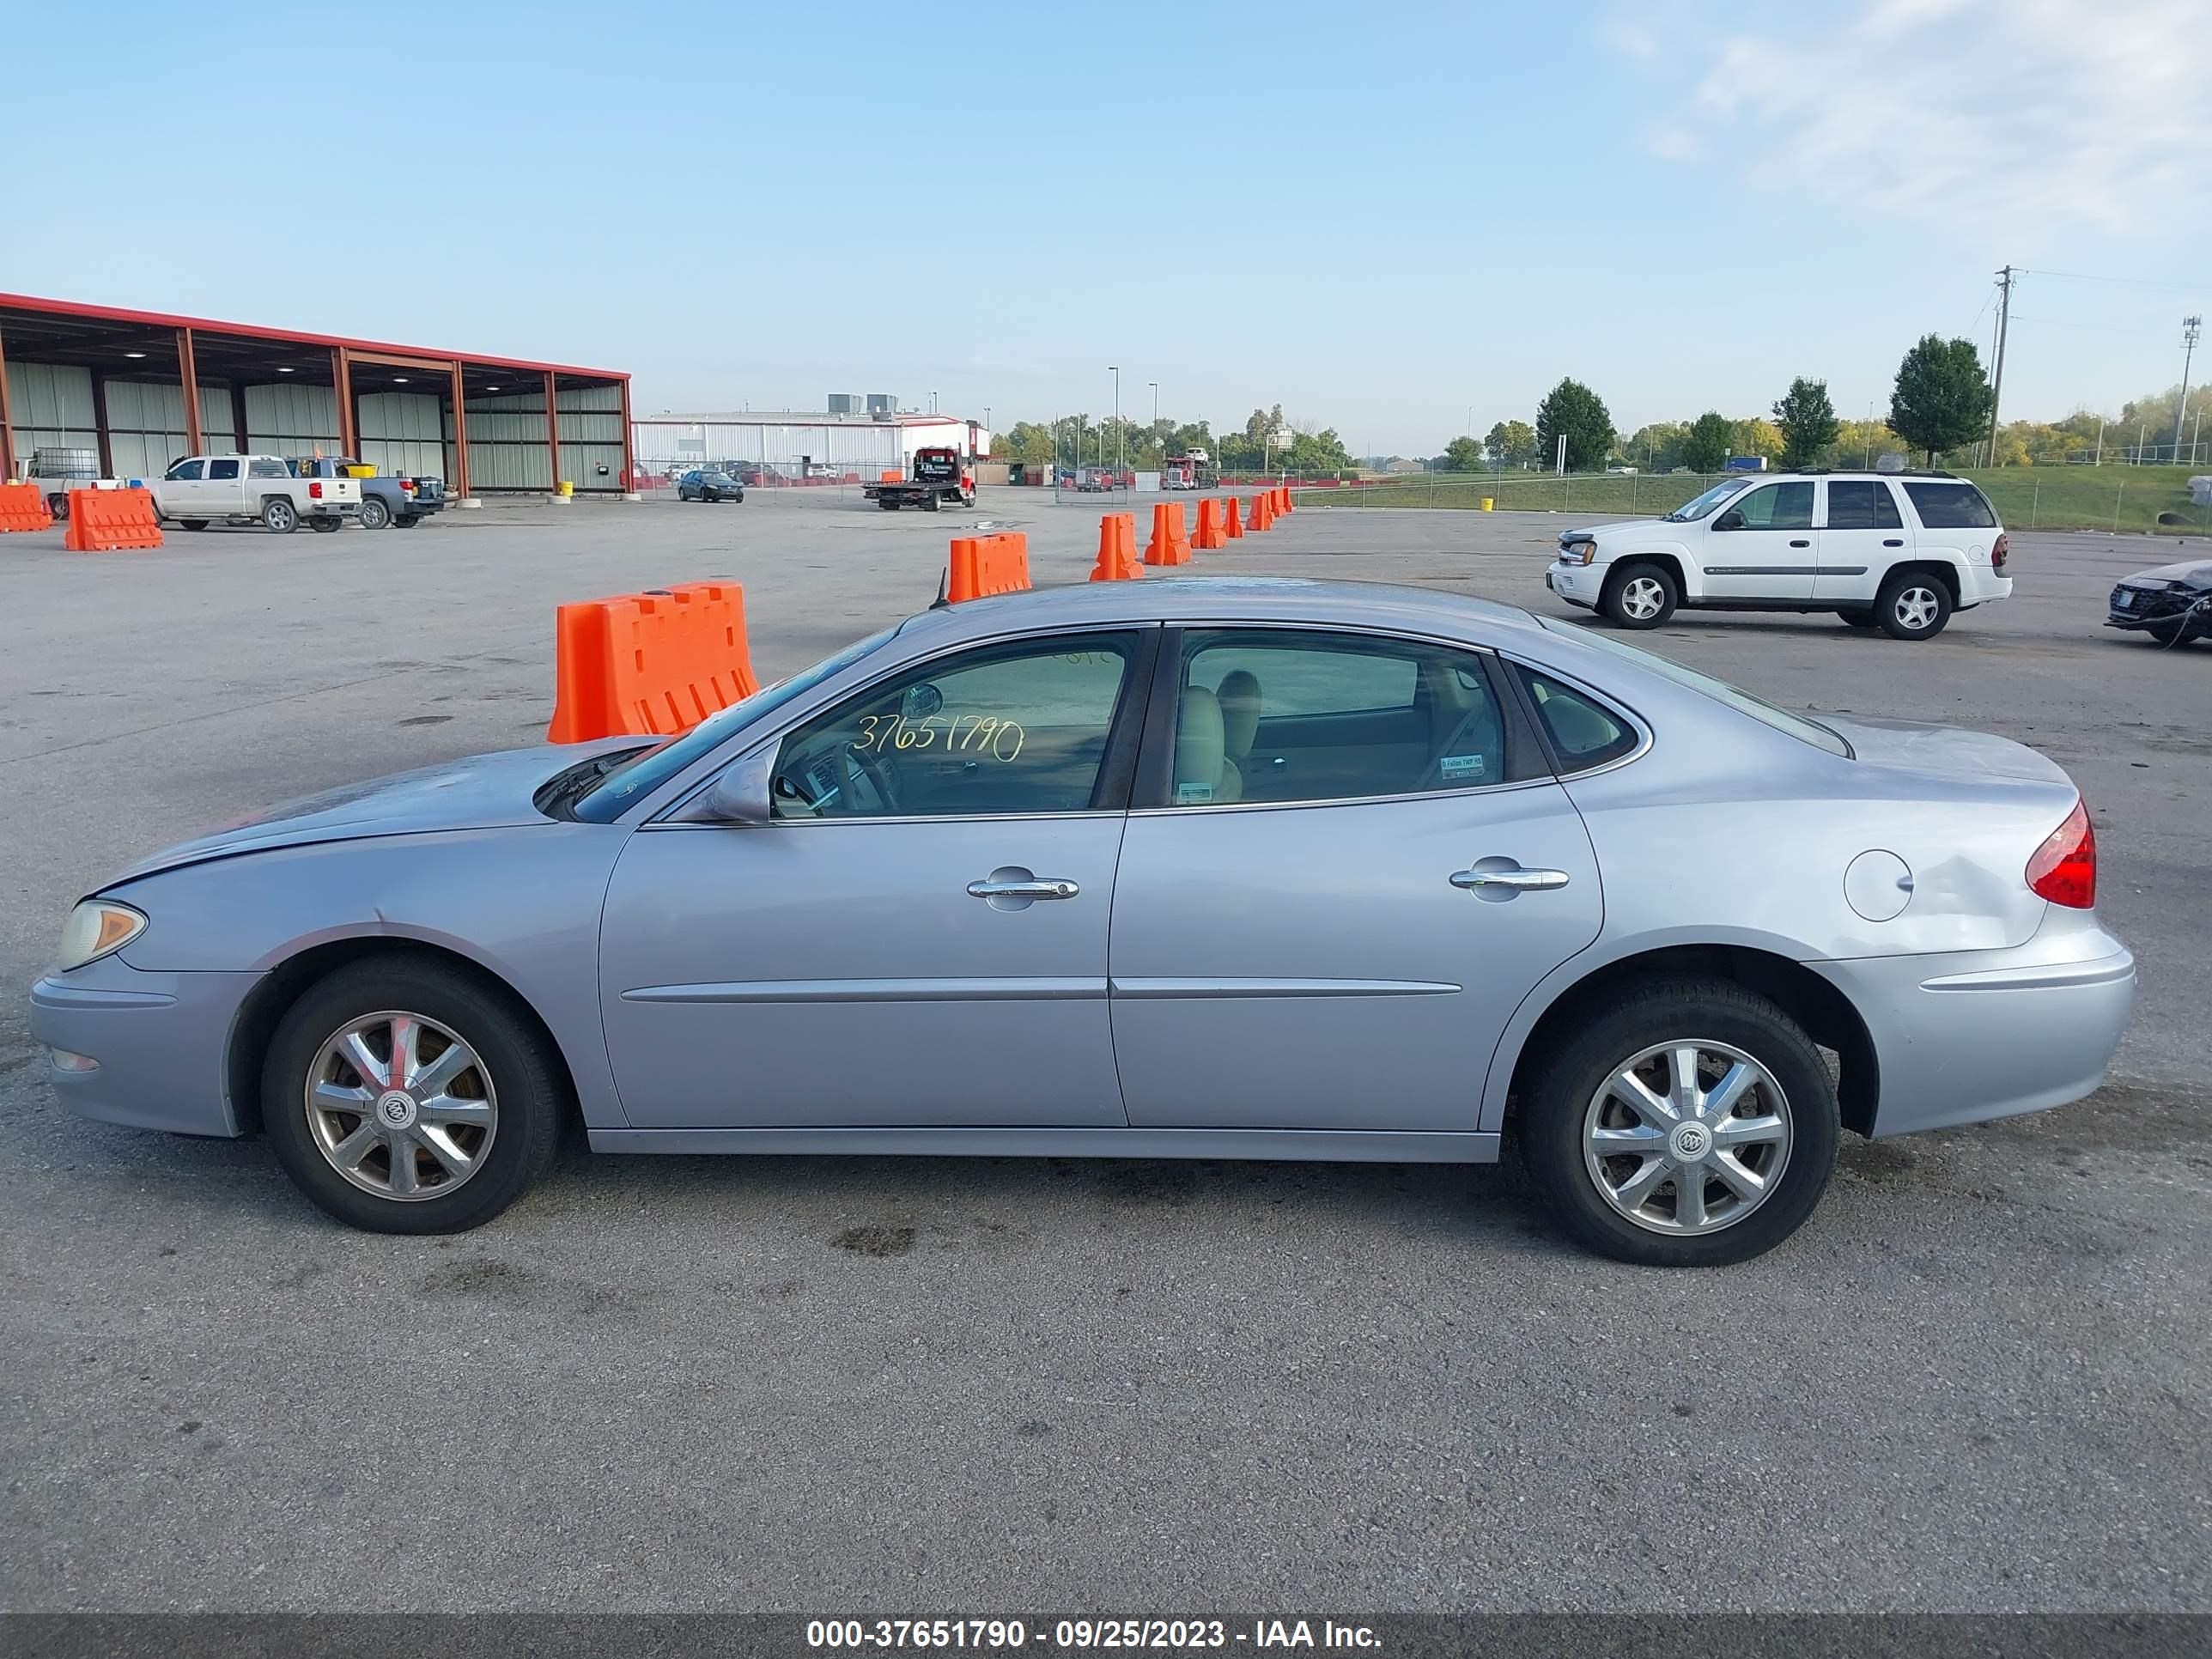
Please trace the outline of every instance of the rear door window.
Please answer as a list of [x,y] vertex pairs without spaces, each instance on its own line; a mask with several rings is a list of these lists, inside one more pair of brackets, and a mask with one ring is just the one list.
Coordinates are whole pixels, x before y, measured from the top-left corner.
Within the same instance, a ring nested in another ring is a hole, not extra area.
[[1899,508],[1887,483],[1880,480],[1833,480],[1827,484],[1828,507],[1826,528],[1836,530],[1902,528]]
[[208,464],[207,477],[210,480],[236,480],[240,476],[240,463],[236,458],[211,459]]
[[1931,529],[1994,528],[1999,521],[1990,504],[1976,487],[1966,482],[1911,482],[1904,486],[1923,526]]

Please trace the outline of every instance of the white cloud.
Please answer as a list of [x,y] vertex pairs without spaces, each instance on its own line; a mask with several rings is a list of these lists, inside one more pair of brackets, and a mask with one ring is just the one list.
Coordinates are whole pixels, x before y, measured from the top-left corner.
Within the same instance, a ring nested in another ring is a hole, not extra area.
[[1715,157],[1735,176],[1978,233],[2007,232],[2022,252],[2077,228],[2130,234],[2203,210],[2212,149],[2212,0],[1876,0],[1814,19],[1802,9],[1761,15],[1732,5],[1673,18],[1663,35],[1622,23],[1602,32],[1623,46],[1622,31],[1656,51],[1626,50],[1646,76],[1662,70],[1674,84],[1644,125],[1645,147],[1665,160]]

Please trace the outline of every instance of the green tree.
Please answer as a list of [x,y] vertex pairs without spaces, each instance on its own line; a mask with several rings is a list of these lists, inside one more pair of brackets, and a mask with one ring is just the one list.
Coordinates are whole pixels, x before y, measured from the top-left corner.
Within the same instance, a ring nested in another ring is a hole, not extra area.
[[1771,407],[1783,438],[1782,465],[1786,468],[1797,469],[1816,465],[1837,436],[1840,427],[1824,381],[1814,381],[1802,376],[1794,379],[1786,394]]
[[1558,384],[1539,406],[1535,428],[1537,453],[1540,460],[1549,463],[1559,452],[1559,443],[1564,438],[1565,463],[1568,471],[1589,471],[1603,465],[1613,445],[1616,435],[1606,405],[1590,388],[1568,377]]
[[1745,456],[1762,456],[1771,460],[1778,460],[1784,452],[1784,437],[1780,429],[1773,422],[1754,416],[1731,422],[1732,453]]
[[1310,475],[1356,471],[1356,465],[1333,428],[1314,431],[1292,431],[1286,447],[1277,445],[1278,463],[1297,473]]
[[1472,472],[1485,470],[1483,446],[1470,437],[1453,438],[1438,460],[1437,470],[1451,472]]
[[1538,453],[1538,441],[1536,431],[1526,423],[1517,421],[1503,421],[1492,425],[1484,441],[1484,447],[1492,464],[1504,467],[1526,468],[1534,465]]
[[1624,441],[1624,459],[1650,471],[1664,472],[1683,464],[1680,448],[1687,428],[1680,422],[1660,422],[1645,425]]
[[1946,341],[1932,332],[1917,342],[1904,356],[1895,380],[1888,424],[1909,444],[1925,452],[1932,466],[1936,452],[1955,448],[1987,434],[1992,394],[1973,343],[1961,337]]
[[1731,451],[1734,436],[1734,423],[1717,411],[1707,411],[1690,424],[1680,443],[1681,463],[1699,474],[1720,471]]

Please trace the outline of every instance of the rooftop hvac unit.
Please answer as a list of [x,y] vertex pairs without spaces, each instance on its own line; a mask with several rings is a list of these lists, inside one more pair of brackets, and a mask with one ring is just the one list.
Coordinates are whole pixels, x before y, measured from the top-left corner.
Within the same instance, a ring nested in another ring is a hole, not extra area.
[[862,399],[859,394],[829,394],[827,406],[829,413],[835,415],[855,415],[862,412]]
[[896,411],[896,399],[892,394],[867,394],[866,400],[866,411],[871,415],[881,416],[894,415]]

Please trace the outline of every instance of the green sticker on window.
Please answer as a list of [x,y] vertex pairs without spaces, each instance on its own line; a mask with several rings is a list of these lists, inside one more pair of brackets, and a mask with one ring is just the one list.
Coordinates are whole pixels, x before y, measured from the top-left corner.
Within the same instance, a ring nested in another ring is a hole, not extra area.
[[1447,756],[1441,757],[1438,763],[1440,775],[1445,779],[1462,781],[1480,778],[1486,770],[1485,758],[1479,755],[1466,756]]

